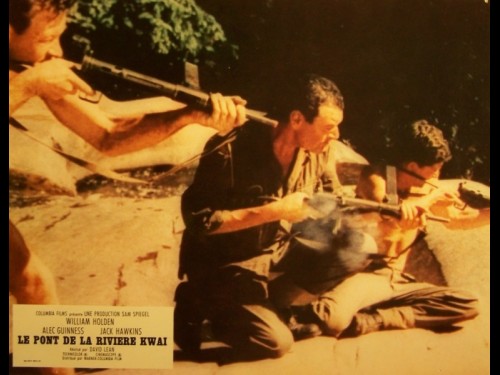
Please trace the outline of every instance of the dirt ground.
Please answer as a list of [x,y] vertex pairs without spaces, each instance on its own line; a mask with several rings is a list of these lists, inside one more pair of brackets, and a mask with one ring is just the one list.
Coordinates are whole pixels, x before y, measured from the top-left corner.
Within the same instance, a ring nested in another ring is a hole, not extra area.
[[[89,192],[83,196],[52,196],[22,204],[23,199],[12,200],[9,214],[28,242],[47,264],[56,278],[59,295],[63,304],[158,306],[173,306],[173,293],[178,281],[177,277],[178,253],[183,224],[179,211],[180,197],[176,194],[169,197],[113,196]],[[393,374],[426,375],[485,375],[490,373],[489,292],[489,226],[472,230],[453,232],[434,222],[430,227],[427,241],[432,251],[424,250],[425,255],[413,262],[416,273],[437,283],[447,280],[449,284],[466,288],[478,294],[481,300],[481,314],[475,319],[464,324],[460,331],[445,333],[436,333],[419,329],[379,332],[352,339],[339,339],[320,337],[296,343],[290,353],[279,359],[219,366],[210,353],[214,351],[207,342],[207,359],[203,362],[196,362],[176,350],[174,368],[170,370],[77,369],[80,374],[125,375],[194,374],[208,375],[277,374],[382,375]],[[32,369],[10,367],[10,374],[34,374]],[[10,305],[16,302],[10,296]]]

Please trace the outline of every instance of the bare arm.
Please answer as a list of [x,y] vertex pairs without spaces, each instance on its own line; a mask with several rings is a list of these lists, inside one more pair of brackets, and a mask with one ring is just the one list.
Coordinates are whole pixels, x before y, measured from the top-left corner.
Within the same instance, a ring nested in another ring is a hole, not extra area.
[[[237,97],[224,97],[219,94],[212,94],[212,101],[214,109],[211,115],[188,107],[172,110],[166,106],[164,112],[147,114],[127,114],[127,109],[117,109],[119,115],[107,113],[98,105],[84,101],[75,96],[68,96],[60,100],[45,100],[49,107],[55,115],[62,123],[97,149],[108,155],[113,156],[139,150],[159,143],[187,125],[195,123],[214,128],[222,133],[227,132],[245,121],[244,107],[242,106],[243,100]],[[115,107],[127,107],[127,102],[115,102]]]
[[141,115],[117,117],[104,112],[97,104],[87,102],[75,96],[69,96],[61,100],[45,100],[47,104],[59,121],[94,147],[105,154],[112,156],[134,151],[153,145],[168,137],[187,124],[190,119],[185,108],[154,115]]
[[[386,181],[381,171],[377,168],[371,166],[367,166],[363,170],[360,176],[356,190],[356,195],[361,198],[371,200],[378,202],[383,202],[386,197]],[[409,200],[401,201],[401,218],[395,222],[392,220],[401,230],[413,229],[425,226],[426,222],[425,215],[421,215],[428,209],[419,206],[416,202]]]
[[159,113],[146,113],[152,108],[145,108],[142,112],[137,110],[137,106],[132,110],[128,108],[129,102],[114,102],[114,113],[107,112],[100,106],[80,99],[76,93],[83,92],[88,95],[92,95],[94,91],[70,69],[73,63],[60,59],[52,59],[29,68],[12,79],[9,89],[10,99],[10,113],[12,113],[29,98],[36,95],[42,97],[56,117],[67,127],[100,151],[110,156],[122,154],[142,149],[156,144],[167,138],[186,125],[196,123],[216,129],[219,133],[223,134],[246,122],[244,105],[247,103],[239,96],[225,97],[220,94],[211,94],[213,110],[211,114],[185,107],[172,109],[171,100],[162,112],[156,104],[154,111]]
[[280,200],[261,206],[221,212],[221,225],[215,230],[208,234],[216,234],[232,232],[245,229],[259,225],[281,220],[286,220],[290,222],[297,222],[306,219],[312,211],[305,203],[307,196],[305,193],[297,192],[287,196]]

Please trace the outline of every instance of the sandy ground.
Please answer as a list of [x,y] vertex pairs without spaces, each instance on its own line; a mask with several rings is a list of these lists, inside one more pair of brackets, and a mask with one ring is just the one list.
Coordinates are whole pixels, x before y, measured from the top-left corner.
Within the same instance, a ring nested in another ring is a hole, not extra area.
[[[41,204],[10,208],[10,217],[24,235],[27,241],[53,271],[62,303],[67,304],[173,306],[173,292],[177,284],[178,251],[183,225],[179,210],[180,196],[153,199],[114,197],[92,194],[86,197],[53,196]],[[80,369],[79,373],[96,373],[106,375],[213,374],[222,375],[241,374],[285,374],[376,375],[380,374],[451,375],[485,375],[490,373],[489,294],[489,226],[473,230],[454,232],[447,230],[440,224],[432,224],[429,229],[428,241],[442,265],[444,275],[451,285],[463,287],[475,292],[481,297],[482,309],[479,317],[464,324],[464,329],[451,333],[435,333],[418,329],[373,333],[359,338],[338,340],[331,338],[321,337],[296,343],[291,352],[280,359],[220,366],[214,361],[199,363],[183,358],[177,351],[173,370],[158,370]],[[33,374],[30,369],[10,368],[10,374]],[[10,296],[10,304],[15,302]]]

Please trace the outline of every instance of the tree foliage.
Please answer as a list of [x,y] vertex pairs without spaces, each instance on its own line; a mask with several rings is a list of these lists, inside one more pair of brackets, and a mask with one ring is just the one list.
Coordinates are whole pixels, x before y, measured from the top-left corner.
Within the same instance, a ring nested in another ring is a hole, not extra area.
[[411,1],[393,0],[314,0],[197,0],[199,4],[214,15],[234,41],[239,44],[240,68],[227,81],[238,86],[237,91],[258,108],[264,110],[277,94],[266,95],[276,85],[274,77],[293,77],[296,71],[307,71],[325,75],[337,83],[345,97],[346,108],[340,134],[371,162],[385,155],[393,128],[424,118],[440,127],[450,141],[454,158],[443,169],[443,178],[471,178],[489,184],[490,176],[490,16],[489,3],[478,0],[415,0]]
[[[351,1],[343,0],[212,0],[149,0],[79,0],[80,5],[72,20],[72,25],[91,40],[97,55],[117,64],[155,75],[176,70],[170,62],[190,60],[199,63],[203,89],[243,95],[253,107],[266,111],[277,91],[281,95],[278,78],[293,77],[296,72],[309,71],[331,77],[339,86],[347,100],[342,136],[370,161],[380,157],[390,141],[391,128],[424,118],[440,127],[450,140],[454,156],[443,172],[443,178],[466,177],[490,183],[490,130],[489,3],[478,0],[457,1],[449,0],[382,1],[364,0]],[[238,44],[238,60],[235,59],[236,47],[230,43]],[[165,60],[159,61],[154,55],[165,56]],[[211,73],[203,77],[203,68]]]
[[229,43],[221,26],[214,17],[207,13],[196,4],[194,0],[80,0],[77,7],[72,13],[70,19],[74,33],[79,33],[90,39],[94,48],[99,49],[111,56],[120,56],[144,52],[150,59],[153,54],[168,55],[170,60],[198,62],[206,62],[211,59],[215,59],[218,53],[228,54],[236,59],[236,46]]

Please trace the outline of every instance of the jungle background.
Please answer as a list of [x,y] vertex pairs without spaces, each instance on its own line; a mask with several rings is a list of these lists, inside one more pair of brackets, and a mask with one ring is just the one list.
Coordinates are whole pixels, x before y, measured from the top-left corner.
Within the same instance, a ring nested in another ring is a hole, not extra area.
[[[183,83],[185,60],[198,64],[202,90],[241,95],[249,101],[249,107],[266,111],[272,97],[287,94],[280,91],[280,83],[300,71],[314,72],[329,77],[338,84],[346,100],[345,117],[341,132],[343,140],[371,161],[384,156],[385,147],[392,142],[391,131],[397,127],[422,117],[439,125],[451,141],[454,157],[443,171],[443,178],[470,178],[490,185],[490,53],[490,4],[482,0],[359,0],[355,1],[341,0],[196,0],[80,0],[63,41],[69,57],[79,58],[73,34],[83,35],[90,40],[95,57],[114,64],[177,83]],[[128,94],[121,83],[115,95],[127,100],[127,95],[143,95],[135,88]]]

